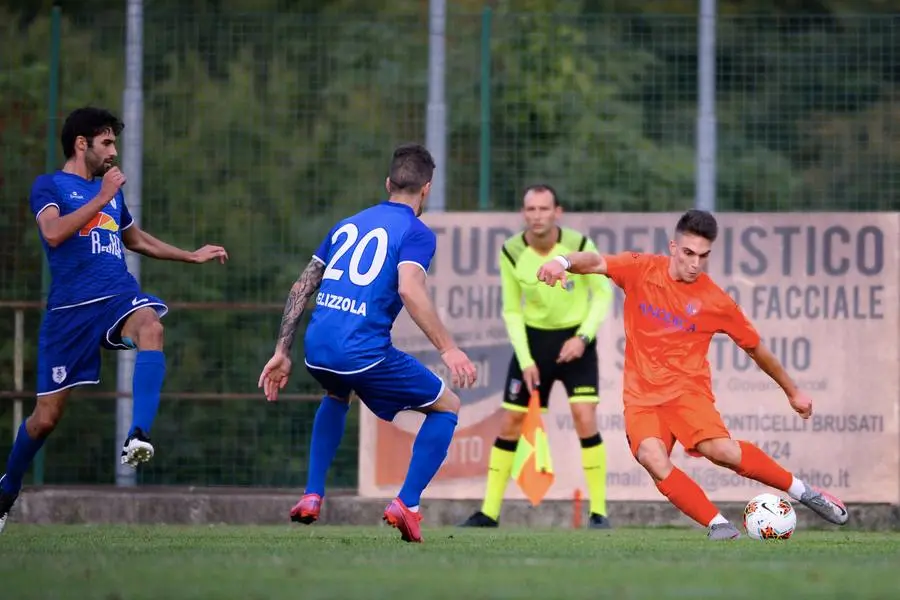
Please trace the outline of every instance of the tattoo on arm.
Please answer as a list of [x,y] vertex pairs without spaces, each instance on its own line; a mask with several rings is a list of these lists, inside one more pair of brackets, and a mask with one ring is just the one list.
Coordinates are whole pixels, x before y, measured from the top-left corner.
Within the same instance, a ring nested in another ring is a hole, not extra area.
[[293,345],[299,323],[308,301],[320,286],[325,268],[324,264],[317,260],[312,259],[292,287],[286,302],[278,338],[278,348],[289,354]]

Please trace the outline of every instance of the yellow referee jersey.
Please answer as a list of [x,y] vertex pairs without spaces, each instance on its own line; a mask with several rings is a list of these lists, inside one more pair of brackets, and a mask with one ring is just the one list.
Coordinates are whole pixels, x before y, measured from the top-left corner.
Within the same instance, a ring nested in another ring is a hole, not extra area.
[[564,289],[558,285],[551,287],[537,280],[539,266],[558,255],[578,251],[597,251],[591,240],[579,232],[568,228],[560,228],[557,242],[547,255],[541,255],[526,243],[524,231],[504,241],[499,259],[503,297],[503,315],[508,335],[521,368],[525,369],[535,363],[527,343],[526,327],[546,330],[563,329],[577,327],[577,335],[584,335],[593,340],[612,303],[613,293],[609,280],[603,275],[568,274],[568,286]]

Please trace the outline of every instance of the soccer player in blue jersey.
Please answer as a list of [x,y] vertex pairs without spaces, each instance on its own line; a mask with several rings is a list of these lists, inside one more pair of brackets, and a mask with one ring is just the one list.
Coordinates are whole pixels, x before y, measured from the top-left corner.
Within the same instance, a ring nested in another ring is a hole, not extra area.
[[125,265],[125,249],[153,258],[194,263],[228,259],[225,248],[207,245],[191,253],[166,244],[141,229],[130,216],[122,190],[127,178],[114,163],[117,156],[116,139],[125,127],[116,116],[103,109],[89,107],[76,110],[68,116],[61,131],[61,142],[66,162],[62,170],[36,177],[30,193],[30,207],[36,219],[40,238],[48,260],[52,281],[38,340],[37,399],[32,415],[22,423],[9,456],[5,474],[0,479],[0,532],[18,495],[30,463],[60,419],[72,388],[100,382],[101,348],[112,350],[137,349],[133,381],[133,422],[121,452],[121,462],[134,467],[150,459],[155,452],[148,435],[156,415],[166,368],[163,350],[163,327],[159,319],[169,310],[161,299],[144,293]]
[[304,495],[290,513],[293,521],[310,524],[319,518],[325,490],[326,475],[342,437],[352,391],[377,417],[390,422],[401,410],[424,412],[425,417],[414,443],[409,469],[399,494],[384,511],[384,520],[399,530],[405,542],[421,542],[419,503],[421,495],[443,463],[456,427],[460,400],[439,377],[414,358],[393,347],[389,331],[403,306],[435,347],[452,375],[452,386],[467,387],[476,381],[476,368],[457,346],[436,312],[426,288],[426,275],[436,248],[435,235],[419,218],[429,194],[435,165],[429,151],[420,145],[403,145],[395,150],[386,183],[389,199],[341,221],[332,228],[289,293],[274,354],[265,367],[258,381],[269,401],[276,400],[291,371],[291,348],[307,301],[315,294],[315,307],[304,337],[306,368],[326,391],[314,419],[307,483]]

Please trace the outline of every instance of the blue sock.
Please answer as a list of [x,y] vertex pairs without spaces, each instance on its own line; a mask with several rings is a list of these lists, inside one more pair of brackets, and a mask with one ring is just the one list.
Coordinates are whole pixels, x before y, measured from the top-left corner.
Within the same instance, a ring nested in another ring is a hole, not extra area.
[[446,412],[432,412],[427,415],[415,439],[409,469],[405,480],[398,497],[406,506],[411,508],[419,505],[421,495],[438,471],[447,455],[458,420],[457,414]]
[[165,354],[161,351],[155,350],[143,350],[137,352],[134,369],[133,380],[133,415],[131,432],[138,427],[148,436],[157,413],[160,401],[160,395],[166,372]]
[[32,439],[27,432],[25,421],[23,421],[18,431],[16,439],[8,459],[7,469],[0,486],[4,492],[15,494],[21,489],[24,477],[33,459],[44,443],[44,439]]
[[349,402],[343,402],[326,395],[324,396],[316,413],[313,425],[308,470],[308,478],[305,493],[314,493],[324,497],[327,473],[339,446],[345,429],[346,416],[350,406]]

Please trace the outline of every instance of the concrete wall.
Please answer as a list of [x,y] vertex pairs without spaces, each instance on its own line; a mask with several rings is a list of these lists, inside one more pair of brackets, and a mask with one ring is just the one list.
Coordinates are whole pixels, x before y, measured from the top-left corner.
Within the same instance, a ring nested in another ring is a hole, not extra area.
[[[45,487],[24,490],[12,512],[10,522],[88,524],[112,523],[129,524],[288,524],[289,511],[299,497],[299,491],[207,488],[166,488],[148,487],[125,489],[96,487],[80,488]],[[573,502],[546,502],[534,509],[522,501],[507,501],[501,517],[503,527],[540,527],[571,528],[573,524]],[[332,525],[378,525],[387,500],[360,499],[348,492],[333,492],[327,498],[320,523]],[[610,516],[614,526],[693,526],[692,522],[666,502],[610,502]],[[846,528],[870,530],[900,530],[900,507],[889,505],[850,505],[851,521]],[[424,500],[422,507],[427,527],[450,526],[460,523],[481,506],[478,501],[440,500]],[[834,529],[828,524],[803,507],[797,506],[799,528]],[[743,505],[721,504],[723,513],[738,524]],[[587,503],[582,506],[582,527],[587,522]]]

